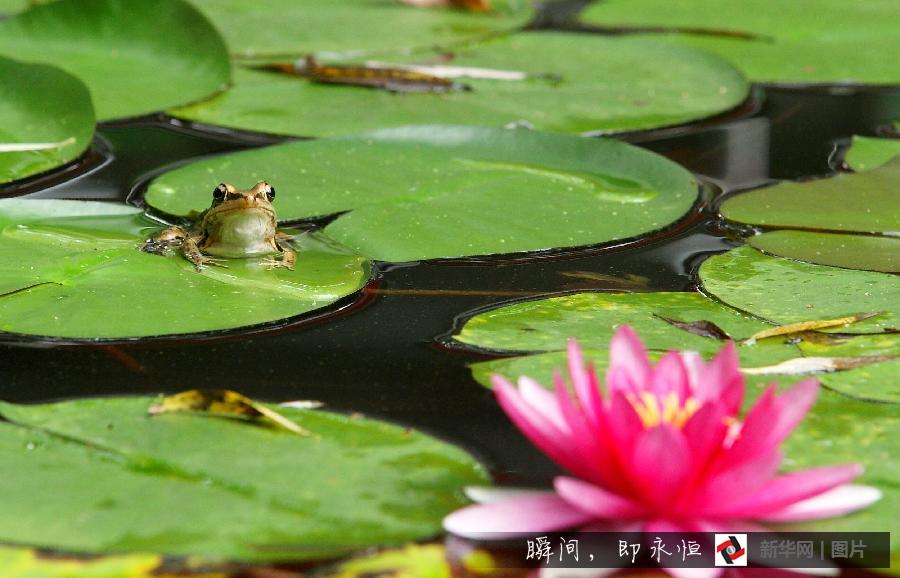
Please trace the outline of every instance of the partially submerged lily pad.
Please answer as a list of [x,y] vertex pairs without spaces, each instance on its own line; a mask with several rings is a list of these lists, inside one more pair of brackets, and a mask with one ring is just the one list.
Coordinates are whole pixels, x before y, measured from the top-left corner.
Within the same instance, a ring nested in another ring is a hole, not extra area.
[[[662,29],[652,37],[677,46],[689,46],[708,50],[731,61],[754,81],[793,84],[842,83],[877,84],[897,84],[900,74],[895,64],[900,58],[896,36],[900,20],[894,0],[872,0],[864,2],[847,2],[843,0],[816,0],[812,2],[783,2],[779,0],[761,0],[723,3],[715,0],[700,0],[676,3],[665,0],[606,0],[590,4],[582,14],[582,22],[605,27],[656,27]],[[692,30],[677,35],[678,28]]]
[[646,40],[595,37],[556,32],[528,32],[457,49],[452,66],[478,67],[528,73],[524,80],[461,79],[473,90],[443,94],[394,94],[382,90],[312,83],[308,79],[238,68],[232,89],[208,101],[170,111],[176,117],[208,124],[253,131],[303,136],[327,136],[413,124],[447,123],[497,127],[524,120],[536,128],[564,132],[637,130],[684,123],[723,112],[740,104],[748,95],[749,85],[738,71],[711,54],[686,48],[673,47]]
[[819,378],[824,385],[842,394],[864,400],[900,403],[900,383],[897,378],[900,373],[900,359],[870,365],[851,370],[822,375]]
[[[145,114],[202,99],[223,88],[230,81],[230,66],[225,45],[216,30],[194,7],[183,0],[143,0],[139,2],[124,0],[62,0],[33,6],[15,17],[0,21],[0,54],[28,61],[54,64],[83,80],[90,90],[99,121]],[[66,98],[59,106],[71,104]]]
[[[95,120],[91,98],[86,86],[75,77],[53,66],[28,64],[0,57],[0,78],[7,79],[0,83],[0,184],[38,174],[70,162],[82,154],[90,145],[93,136]],[[26,145],[30,143],[51,145],[24,151],[3,151],[4,145]]]
[[886,163],[896,156],[900,154],[900,139],[895,139],[854,136],[850,147],[844,157],[845,163],[856,172],[877,168]]
[[724,202],[720,209],[723,216],[732,221],[765,226],[866,233],[900,233],[900,158],[895,158],[880,167],[857,174],[841,174],[831,177],[803,182],[788,182],[735,195]]
[[295,238],[298,256],[295,270],[266,270],[259,259],[231,259],[225,268],[208,268],[199,274],[189,262],[176,254],[166,257],[139,252],[136,246],[160,225],[145,218],[139,209],[116,204],[78,201],[13,199],[0,202],[0,330],[14,333],[67,338],[120,338],[202,332],[263,324],[300,315],[332,304],[360,289],[368,281],[369,269],[366,259],[342,250],[315,235],[303,234]]
[[144,198],[150,206],[169,214],[186,215],[209,204],[209,193],[219,181],[248,182],[264,179],[278,188],[278,216],[285,220],[317,218],[347,211],[323,229],[326,235],[361,254],[384,261],[403,261],[531,251],[596,244],[635,237],[662,229],[686,215],[697,199],[698,187],[691,174],[661,156],[615,141],[527,131],[451,126],[426,126],[389,129],[350,137],[285,144],[206,159],[162,175],[152,182]]
[[413,431],[367,419],[322,412],[279,408],[280,412],[318,434],[310,438],[237,420],[214,419],[188,413],[147,417],[150,398],[108,398],[32,406],[0,404],[0,414],[7,420],[0,424],[0,465],[5,473],[0,482],[0,540],[78,552],[137,551],[206,558],[255,561],[304,560],[334,556],[370,546],[397,544],[438,534],[442,517],[463,504],[462,486],[486,483],[487,475],[472,458],[460,450]]
[[792,323],[814,319],[829,319],[881,310],[882,314],[838,330],[847,333],[877,333],[896,326],[900,311],[900,277],[882,273],[850,270],[807,263],[766,255],[750,247],[744,246],[710,258],[701,265],[699,273],[704,289],[709,293],[732,307],[763,319],[780,324]]
[[524,25],[533,15],[532,3],[527,0],[491,0],[491,11],[478,13],[442,8],[422,9],[408,6],[397,0],[372,1],[368,0],[342,0],[338,1],[304,0],[192,0],[223,34],[233,55],[240,58],[301,57],[309,53],[338,53],[356,55],[366,52],[382,53],[443,46],[479,39]]
[[900,272],[900,238],[895,237],[849,234],[839,234],[784,230],[776,230],[748,238],[747,242],[752,246],[766,253],[812,263],[852,269],[893,273]]

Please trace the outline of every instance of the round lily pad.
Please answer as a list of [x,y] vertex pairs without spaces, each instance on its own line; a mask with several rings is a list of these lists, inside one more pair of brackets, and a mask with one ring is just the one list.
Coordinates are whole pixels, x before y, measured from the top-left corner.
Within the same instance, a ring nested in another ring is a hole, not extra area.
[[900,272],[900,238],[883,236],[838,234],[785,230],[778,230],[751,237],[746,241],[752,246],[766,253],[812,263],[852,269],[887,272]]
[[[0,57],[0,77],[7,80],[0,83],[0,184],[44,172],[74,160],[90,146],[95,124],[93,107],[87,87],[75,77],[53,66],[28,64]],[[24,151],[4,150],[4,145],[30,145],[47,145],[33,146]]]
[[484,12],[471,12],[449,8],[419,8],[405,5],[398,0],[377,1],[359,0],[322,1],[314,0],[192,0],[222,33],[232,55],[243,58],[300,57],[310,53],[341,53],[356,54],[364,52],[380,53],[448,45],[481,38],[525,25],[534,12],[529,0],[491,0],[491,10]]
[[900,233],[900,174],[900,158],[896,158],[877,168],[854,174],[839,174],[832,177],[803,182],[788,182],[735,195],[724,202],[720,210],[723,216],[732,221],[766,226],[868,233]]
[[174,116],[203,123],[253,131],[304,136],[326,136],[412,124],[449,123],[497,127],[523,120],[537,128],[565,132],[637,130],[684,123],[723,112],[743,102],[750,87],[740,73],[719,58],[705,52],[627,38],[605,38],[556,32],[527,32],[457,49],[451,65],[528,73],[524,80],[459,79],[473,90],[438,94],[430,93],[400,94],[360,87],[313,83],[304,78],[251,70],[237,70],[233,89],[208,101],[170,111]]
[[590,4],[581,15],[582,22],[605,27],[655,27],[661,32],[686,32],[678,34],[655,33],[654,37],[674,45],[701,48],[722,56],[739,67],[754,81],[794,84],[840,83],[895,84],[900,80],[900,73],[894,63],[900,58],[895,32],[900,22],[895,2],[891,0],[875,0],[864,2],[848,2],[841,0],[825,0],[782,2],[778,0],[762,0],[722,3],[715,0],[698,0],[674,3],[666,0],[605,0]]
[[[230,80],[230,65],[226,48],[220,36],[204,16],[184,0],[143,0],[139,2],[124,0],[62,0],[34,6],[14,17],[0,21],[0,54],[28,61],[54,64],[83,80],[90,89],[98,119],[105,120],[135,116],[198,100],[224,88]],[[55,95],[62,100],[58,106],[71,104],[65,96]]]
[[850,147],[844,157],[844,161],[849,167],[858,172],[879,167],[889,161],[894,157],[900,154],[900,139],[877,138],[860,136],[854,136]]
[[464,504],[461,489],[467,485],[487,483],[487,475],[475,460],[461,450],[414,431],[372,420],[319,411],[278,408],[279,412],[313,433],[306,437],[260,422],[188,413],[147,416],[152,398],[133,397],[82,400],[35,406],[0,404],[0,465],[5,473],[0,482],[0,540],[75,552],[145,552],[216,559],[256,561],[296,561],[340,555],[370,546],[398,544],[438,534],[442,517]]
[[362,255],[387,262],[533,251],[596,244],[640,236],[666,227],[686,215],[697,199],[698,187],[690,173],[665,158],[620,142],[530,131],[444,126],[421,126],[386,130],[343,138],[296,142],[202,160],[162,175],[152,182],[144,198],[148,205],[171,215],[185,215],[209,205],[209,194],[219,181],[249,183],[264,179],[278,188],[278,216],[284,220],[315,218],[345,212],[323,230],[326,235]]
[[822,319],[834,319],[861,313],[884,312],[880,315],[836,330],[843,333],[877,333],[896,326],[900,308],[897,296],[900,292],[900,276],[881,273],[851,270],[807,263],[766,255],[750,247],[744,246],[707,259],[700,267],[700,277],[705,291],[732,307],[778,324],[783,324]]
[[0,203],[0,331],[59,338],[125,338],[202,332],[256,325],[284,319],[325,307],[357,291],[369,278],[369,265],[363,257],[345,252],[315,235],[305,234],[294,237],[298,255],[295,270],[267,270],[259,259],[229,259],[226,268],[210,267],[199,273],[181,255],[159,256],[137,251],[140,242],[162,227],[146,218],[138,209],[110,203],[51,200],[12,199]]

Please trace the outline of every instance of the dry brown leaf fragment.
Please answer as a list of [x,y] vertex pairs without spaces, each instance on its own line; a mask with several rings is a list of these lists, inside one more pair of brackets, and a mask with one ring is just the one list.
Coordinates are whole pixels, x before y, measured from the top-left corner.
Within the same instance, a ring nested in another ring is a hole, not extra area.
[[402,3],[412,6],[425,8],[442,7],[451,7],[476,12],[484,12],[491,9],[490,0],[401,0]]
[[845,326],[868,319],[883,313],[882,311],[876,311],[862,314],[827,320],[812,320],[793,323],[770,328],[756,333],[743,341],[744,345],[751,345],[761,339],[810,331],[840,326]]
[[312,434],[291,420],[266,406],[234,391],[223,389],[194,389],[167,396],[149,408],[148,413],[152,415],[187,412],[202,413],[230,417],[238,417],[250,419],[263,419],[299,435],[307,436]]
[[425,92],[440,93],[471,90],[470,86],[449,79],[408,68],[344,64],[322,64],[314,56],[310,55],[303,59],[293,62],[279,62],[260,65],[253,68],[304,77],[316,83],[358,86],[384,90],[391,92],[412,92],[421,93]]
[[687,332],[698,336],[720,340],[728,340],[732,339],[730,335],[711,321],[704,320],[700,320],[692,322],[685,322],[654,313],[653,316],[671,325]]

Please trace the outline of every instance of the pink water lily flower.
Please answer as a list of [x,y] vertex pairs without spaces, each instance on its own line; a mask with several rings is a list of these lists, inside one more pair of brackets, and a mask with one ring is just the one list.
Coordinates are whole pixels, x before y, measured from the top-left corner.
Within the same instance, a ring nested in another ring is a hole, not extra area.
[[761,530],[754,522],[788,522],[838,516],[867,506],[880,498],[880,492],[872,487],[848,484],[863,471],[858,464],[828,466],[778,474],[783,455],[779,447],[812,406],[818,391],[818,381],[808,378],[778,396],[774,385],[768,387],[741,421],[739,414],[745,389],[734,343],[730,343],[708,364],[695,353],[670,351],[653,367],[643,345],[631,327],[621,326],[612,338],[605,396],[592,367],[586,367],[577,341],[569,341],[568,370],[572,392],[558,371],[554,378],[555,395],[527,376],[520,377],[517,388],[497,374],[492,377],[498,402],[517,427],[542,451],[572,475],[556,476],[552,493],[482,488],[471,496],[484,502],[458,510],[444,519],[445,529],[455,535],[479,537],[492,532],[551,532],[581,528],[599,531],[698,532]]

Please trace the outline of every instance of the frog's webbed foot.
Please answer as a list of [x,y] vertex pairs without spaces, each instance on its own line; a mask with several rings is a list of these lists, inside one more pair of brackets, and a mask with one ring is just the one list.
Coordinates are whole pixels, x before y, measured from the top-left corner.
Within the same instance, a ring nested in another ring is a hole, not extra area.
[[286,268],[293,271],[296,261],[296,252],[290,248],[282,247],[281,258],[276,258],[270,257],[265,259],[263,262],[268,270],[271,270],[277,268]]
[[158,255],[165,255],[170,248],[181,246],[188,235],[182,228],[176,226],[172,226],[154,235],[145,241],[138,247],[140,251]]
[[203,254],[199,247],[198,237],[186,236],[181,244],[181,249],[184,256],[186,258],[194,264],[195,268],[198,272],[202,271],[206,266],[211,266],[228,267],[224,263],[225,259],[214,258],[207,255]]

